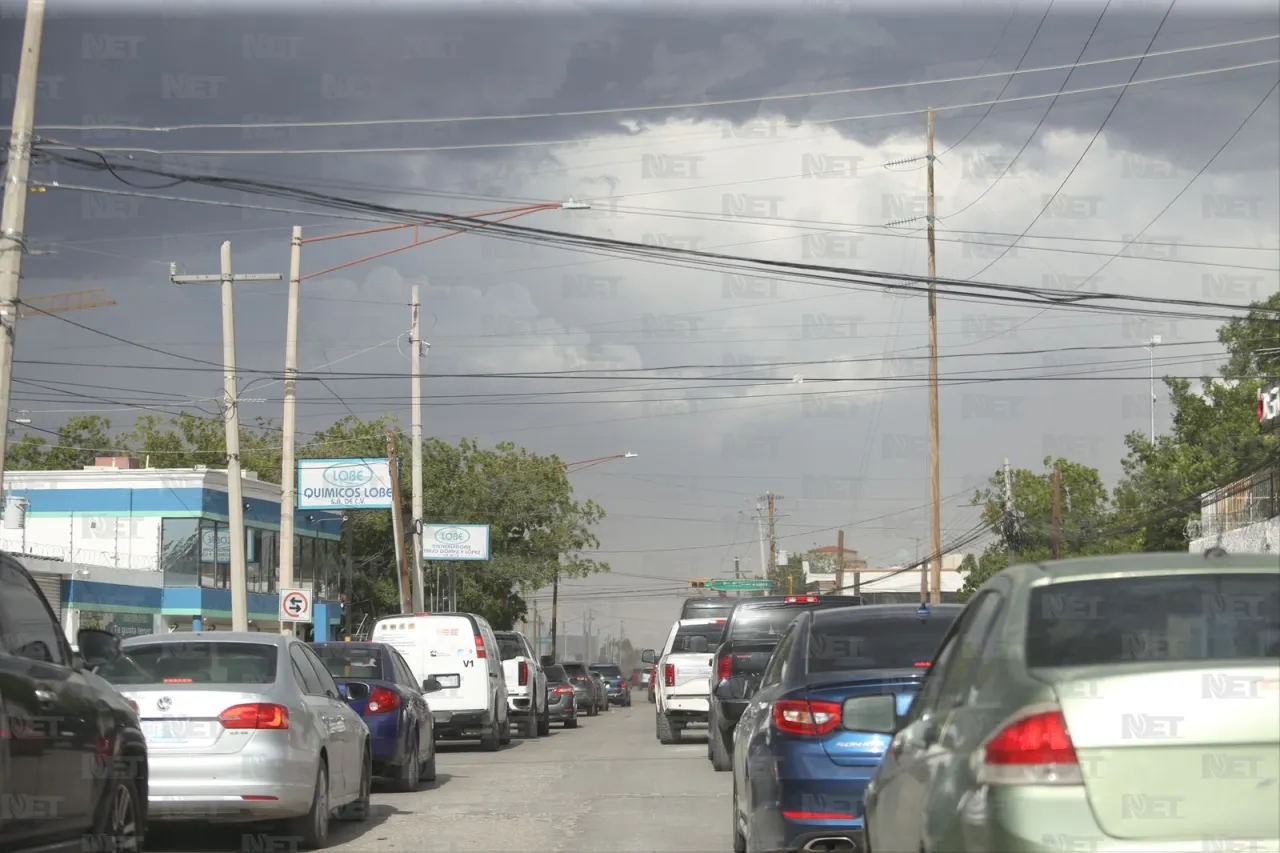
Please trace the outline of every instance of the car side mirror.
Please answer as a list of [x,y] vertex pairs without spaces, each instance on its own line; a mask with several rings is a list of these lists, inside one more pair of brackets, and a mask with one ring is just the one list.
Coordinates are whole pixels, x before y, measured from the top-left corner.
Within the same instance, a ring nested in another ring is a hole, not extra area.
[[437,692],[443,689],[442,685],[436,678],[430,678],[422,681],[422,693],[432,693]]
[[731,701],[741,701],[747,699],[754,691],[754,684],[747,676],[734,676],[719,683],[714,691],[716,698]]
[[369,685],[361,682],[347,682],[339,684],[339,693],[345,699],[352,701],[362,701],[368,698],[371,694],[371,689]]
[[646,649],[642,651],[641,662],[645,664],[655,664],[656,660],[655,651],[652,649]]
[[84,665],[91,668],[97,667],[113,661],[121,655],[120,639],[115,635],[107,631],[89,628],[83,628],[77,632],[77,644],[80,650],[79,655]]
[[695,636],[689,639],[689,652],[694,653],[704,653],[708,651],[708,644],[707,639],[703,636]]
[[842,706],[841,719],[843,727],[848,730],[879,734],[894,734],[898,728],[898,717],[896,707],[896,697],[890,694],[878,694],[853,697],[846,700]]

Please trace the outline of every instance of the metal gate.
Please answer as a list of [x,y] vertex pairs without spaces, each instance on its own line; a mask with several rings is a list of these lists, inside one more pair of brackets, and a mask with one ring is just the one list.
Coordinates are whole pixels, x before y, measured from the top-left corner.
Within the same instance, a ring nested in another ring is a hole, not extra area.
[[55,615],[61,620],[62,614],[62,604],[61,591],[63,576],[55,574],[38,573],[32,572],[33,579],[44,595]]

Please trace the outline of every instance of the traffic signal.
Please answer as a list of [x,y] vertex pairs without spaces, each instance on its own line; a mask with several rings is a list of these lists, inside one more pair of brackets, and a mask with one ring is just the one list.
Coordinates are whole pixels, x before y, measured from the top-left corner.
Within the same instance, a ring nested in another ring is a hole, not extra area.
[[690,588],[703,589],[707,588],[707,584],[713,579],[709,578],[699,578],[697,579],[690,579]]

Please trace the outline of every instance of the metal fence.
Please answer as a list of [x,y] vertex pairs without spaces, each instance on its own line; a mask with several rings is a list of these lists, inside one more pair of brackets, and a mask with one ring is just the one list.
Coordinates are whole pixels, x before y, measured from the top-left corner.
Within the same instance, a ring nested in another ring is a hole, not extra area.
[[1191,525],[1198,537],[1215,536],[1280,516],[1280,466],[1272,466],[1205,495],[1201,503],[1201,517],[1198,525]]

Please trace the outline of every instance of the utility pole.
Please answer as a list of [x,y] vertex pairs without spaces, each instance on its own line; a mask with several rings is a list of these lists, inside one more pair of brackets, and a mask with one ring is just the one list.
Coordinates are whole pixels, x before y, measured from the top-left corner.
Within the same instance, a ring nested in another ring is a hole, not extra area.
[[1161,335],[1152,335],[1146,348],[1149,354],[1150,400],[1150,441],[1154,445],[1156,436],[1155,427],[1155,410],[1158,399],[1156,394],[1155,385],[1154,354],[1156,346],[1162,342]]
[[411,575],[412,612],[422,612],[424,607],[423,554],[422,534],[423,512],[423,448],[421,394],[421,363],[422,347],[420,321],[420,301],[419,286],[415,284],[411,290],[411,315],[412,323],[411,356],[412,373],[411,388],[412,497],[413,559]]
[[[283,419],[282,426],[281,502],[278,569],[280,587],[293,586],[295,573],[294,558],[295,522],[297,499],[296,489],[297,467],[295,456],[296,404],[298,371],[297,356],[298,320],[300,296],[300,272],[302,237],[302,226],[293,226],[290,247],[290,265],[287,302]],[[295,626],[281,624],[281,633],[291,635]]]
[[842,529],[838,531],[837,540],[837,555],[835,577],[836,581],[835,586],[835,594],[839,595],[843,594],[844,588],[844,533]]
[[[740,563],[739,558],[735,556],[734,559],[734,573],[735,579],[740,580],[741,576]],[[736,593],[736,597],[741,598],[743,593],[739,589]]]
[[776,525],[776,514],[775,510],[776,498],[772,491],[767,494],[768,518],[769,554],[769,561],[770,571],[777,572],[777,548]]
[[757,498],[756,515],[760,555],[761,571],[761,578],[766,580],[769,579],[769,573],[764,523],[764,517],[761,500]]
[[1055,461],[1053,472],[1053,518],[1052,551],[1054,560],[1060,559],[1061,517],[1061,472],[1059,464]]
[[354,545],[353,536],[354,520],[349,511],[342,514],[342,522],[345,544],[345,569],[346,579],[343,615],[344,635],[350,635],[352,628],[354,577]]
[[41,51],[45,10],[45,0],[28,0],[19,67],[15,91],[3,197],[3,207],[0,211],[0,491],[3,487],[4,462],[2,449],[7,447],[13,360],[18,316],[22,259],[27,247],[25,220],[30,164],[33,145],[39,62]]
[[558,660],[557,654],[558,628],[559,622],[558,603],[559,575],[558,570],[553,577],[552,592],[552,605],[550,621],[551,654],[554,660]]
[[394,430],[387,429],[386,436],[392,493],[392,527],[397,565],[397,581],[400,609],[401,613],[410,612],[407,608],[411,600],[409,588],[408,570],[404,537],[402,500],[399,473],[399,463]]
[[1013,485],[1011,467],[1008,459],[1006,458],[1003,465],[1003,469],[1005,489],[1005,511],[1006,535],[1008,550],[1008,563],[1010,567],[1016,565],[1016,557],[1014,542],[1016,518],[1013,500]]
[[224,376],[224,419],[227,462],[226,466],[230,562],[230,588],[233,631],[243,632],[248,630],[248,601],[246,555],[247,540],[244,516],[245,511],[241,467],[234,313],[234,284],[243,281],[278,281],[283,277],[279,274],[233,274],[231,244],[229,240],[221,244],[220,275],[170,275],[171,283],[178,284],[220,282],[221,288]]
[[927,119],[927,227],[929,287],[928,302],[930,346],[929,394],[930,410],[930,467],[933,545],[932,590],[931,601],[936,604],[941,602],[941,564],[942,556],[940,473],[940,434],[938,348],[938,334],[935,225],[936,221],[935,194],[934,109],[929,107]]

